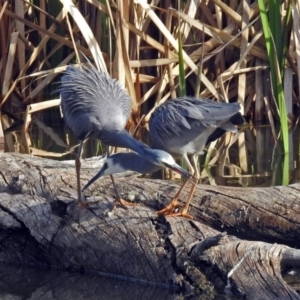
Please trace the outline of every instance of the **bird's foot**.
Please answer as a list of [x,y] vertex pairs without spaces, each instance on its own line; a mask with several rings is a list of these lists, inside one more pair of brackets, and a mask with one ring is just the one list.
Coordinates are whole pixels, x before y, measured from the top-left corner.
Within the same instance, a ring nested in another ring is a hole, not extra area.
[[158,211],[157,212],[158,215],[169,215],[173,213],[175,213],[176,209],[183,207],[183,205],[179,204],[177,200],[174,200],[164,208]]
[[169,216],[180,216],[185,217],[191,219],[193,219],[193,216],[189,215],[184,207],[182,211],[177,211],[177,209],[179,209],[183,207],[183,205],[179,204],[177,200],[173,201],[163,209],[158,211],[157,212],[158,215]]
[[162,215],[172,217],[179,216],[184,217],[189,219],[193,219],[195,218],[191,215],[183,211],[181,212],[175,212],[164,214]]
[[140,205],[135,203],[129,202],[121,198],[118,199],[115,199],[114,204],[114,206],[112,210],[114,210],[118,207],[120,207],[124,209],[128,209],[128,206],[138,206]]
[[89,206],[91,205],[94,205],[98,203],[100,201],[86,201],[78,200],[78,203],[77,204],[80,210],[84,208],[97,209]]

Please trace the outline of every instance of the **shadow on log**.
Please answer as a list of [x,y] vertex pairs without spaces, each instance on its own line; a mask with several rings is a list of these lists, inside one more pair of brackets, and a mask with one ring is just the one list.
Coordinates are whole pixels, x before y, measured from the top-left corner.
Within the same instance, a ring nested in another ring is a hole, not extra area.
[[[257,188],[243,188],[198,186],[189,212],[196,218],[192,220],[179,217],[158,217],[155,211],[166,205],[175,194],[179,186],[173,182],[144,179],[140,179],[134,174],[116,177],[121,194],[132,198],[141,205],[126,210],[118,208],[113,214],[109,213],[113,203],[113,188],[108,177],[95,183],[87,193],[89,201],[96,200],[95,209],[86,209],[79,211],[76,205],[76,183],[74,165],[23,155],[4,153],[0,157],[0,261],[5,262],[52,266],[71,270],[90,271],[97,271],[160,284],[181,287],[185,294],[205,293],[208,299],[213,298],[214,292],[240,295],[250,299],[300,299],[299,295],[282,278],[282,269],[300,265],[300,250],[296,250],[300,242],[300,215],[299,184],[283,187]],[[82,179],[83,185],[96,171],[90,168],[83,168]],[[86,161],[87,167],[92,163]]]

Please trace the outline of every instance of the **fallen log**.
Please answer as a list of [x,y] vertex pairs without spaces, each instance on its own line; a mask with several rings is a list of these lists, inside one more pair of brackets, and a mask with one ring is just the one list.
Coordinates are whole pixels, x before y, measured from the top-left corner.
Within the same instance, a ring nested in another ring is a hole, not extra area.
[[[197,292],[209,295],[212,291],[231,293],[242,295],[249,299],[300,299],[299,295],[282,279],[282,269],[299,265],[300,251],[290,247],[299,247],[300,202],[298,197],[299,183],[286,187],[254,188],[241,188],[198,186],[190,210],[194,220],[177,217],[158,217],[155,211],[166,205],[175,194],[179,185],[173,182],[138,178],[134,174],[118,176],[117,181],[121,194],[128,200],[132,199],[141,205],[126,210],[118,209],[110,213],[113,203],[113,188],[109,178],[97,181],[87,192],[87,201],[96,200],[94,209],[84,209],[79,211],[76,202],[76,186],[75,169],[73,165],[26,155],[4,153],[0,155],[0,258],[2,262],[39,264],[74,270],[101,272],[161,284],[180,287],[188,294]],[[83,169],[81,178],[83,185],[95,172],[87,160],[87,167]]]

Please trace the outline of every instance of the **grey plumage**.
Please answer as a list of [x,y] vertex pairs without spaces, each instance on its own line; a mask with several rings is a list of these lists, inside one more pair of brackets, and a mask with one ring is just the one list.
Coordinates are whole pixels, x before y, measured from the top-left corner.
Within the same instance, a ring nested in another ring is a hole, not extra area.
[[118,142],[110,138],[107,132],[117,132],[122,133],[124,129],[131,112],[131,100],[127,92],[121,86],[118,81],[98,72],[95,68],[77,68],[73,66],[68,66],[64,74],[61,79],[61,88],[59,89],[61,97],[61,103],[64,116],[66,122],[80,140],[90,137],[99,139],[105,143],[109,144]]
[[197,155],[202,153],[208,139],[211,134],[218,128],[233,132],[237,131],[236,127],[230,122],[230,118],[240,110],[240,103],[220,103],[206,99],[199,99],[192,97],[182,97],[166,102],[157,108],[152,114],[149,125],[149,129],[153,148],[162,149],[176,156],[181,156],[187,154]]

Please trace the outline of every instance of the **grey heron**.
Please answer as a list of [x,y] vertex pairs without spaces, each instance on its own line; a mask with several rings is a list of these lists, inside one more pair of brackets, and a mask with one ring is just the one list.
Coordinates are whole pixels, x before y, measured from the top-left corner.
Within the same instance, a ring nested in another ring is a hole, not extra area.
[[203,154],[203,149],[207,143],[219,137],[227,131],[232,132],[237,132],[236,125],[240,125],[244,123],[244,119],[239,112],[240,108],[239,102],[231,103],[221,103],[207,99],[200,99],[193,97],[182,97],[170,100],[157,107],[151,116],[149,124],[149,130],[152,141],[152,147],[164,150],[176,157],[183,157],[191,174],[195,175],[197,181],[191,187],[187,201],[181,212],[175,213],[175,209],[180,206],[178,200],[181,193],[188,181],[185,181],[176,195],[170,204],[158,213],[163,214],[188,216],[188,209],[197,184],[200,178],[200,172],[197,163],[197,156]]
[[[196,174],[194,182],[191,188],[185,205],[180,213],[175,210],[182,205],[177,204],[181,193],[188,181],[184,182],[170,204],[158,213],[165,215],[178,215],[187,217],[191,217],[188,213],[188,209],[195,189],[200,177],[200,173],[196,161],[196,156],[203,153],[203,149],[207,143],[216,139],[227,131],[233,132],[237,132],[236,125],[240,125],[244,123],[244,119],[239,112],[240,108],[240,103],[220,103],[206,99],[200,99],[192,97],[183,97],[167,101],[155,109],[151,116],[149,126],[149,130],[152,141],[152,148],[163,150],[171,154],[175,157],[183,157],[186,162],[191,173]],[[140,173],[149,173],[158,170],[159,168],[135,153],[117,153],[107,159],[99,172],[86,184],[85,189],[96,180],[102,176],[123,172],[129,170],[136,171]]]
[[[80,178],[81,154],[84,140],[88,138],[94,138],[99,139],[104,145],[119,147],[128,148],[136,152],[147,160],[156,165],[165,166],[171,168],[186,177],[192,176],[188,172],[175,163],[174,159],[168,154],[162,157],[145,144],[136,140],[125,130],[125,126],[131,112],[131,100],[127,92],[123,89],[118,81],[111,78],[107,75],[99,73],[91,64],[89,68],[85,67],[79,68],[69,65],[61,79],[61,85],[58,90],[61,96],[61,106],[66,124],[70,127],[80,141],[78,151],[75,162],[76,168],[78,200],[80,207],[86,204],[82,200]],[[129,204],[121,199],[112,176],[111,176],[116,195],[116,203],[123,206]]]

